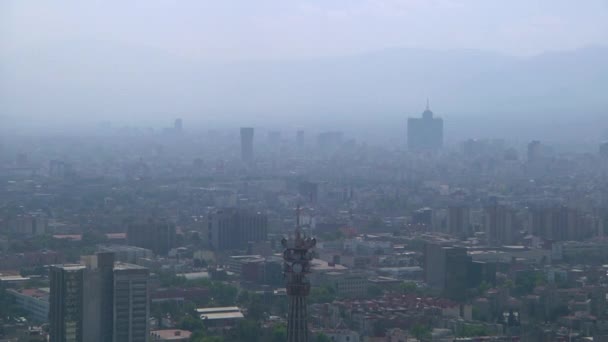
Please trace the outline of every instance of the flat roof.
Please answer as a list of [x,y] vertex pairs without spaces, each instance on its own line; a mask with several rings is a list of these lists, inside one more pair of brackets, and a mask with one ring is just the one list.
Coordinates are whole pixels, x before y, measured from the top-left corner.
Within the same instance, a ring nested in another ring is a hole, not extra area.
[[114,264],[114,269],[117,270],[127,270],[132,269],[143,270],[148,269],[145,267],[133,264],[127,263],[118,262]]
[[236,306],[229,306],[227,307],[219,307],[201,308],[197,308],[196,311],[198,313],[213,313],[228,312],[232,312],[236,311],[240,312],[240,308]]
[[87,268],[85,267],[87,266],[80,264],[59,264],[57,265],[53,265],[53,267],[60,268],[67,271],[75,271],[83,269]]
[[23,277],[19,275],[9,275],[5,276],[0,276],[0,281],[25,281],[31,279],[28,277]]
[[240,311],[238,312],[227,312],[217,313],[201,314],[200,317],[203,320],[211,320],[232,319],[240,319],[244,318],[244,315]]
[[150,334],[161,338],[164,340],[178,340],[189,339],[191,336],[192,334],[193,333],[187,330],[175,329],[166,329],[164,330],[156,330],[150,331]]

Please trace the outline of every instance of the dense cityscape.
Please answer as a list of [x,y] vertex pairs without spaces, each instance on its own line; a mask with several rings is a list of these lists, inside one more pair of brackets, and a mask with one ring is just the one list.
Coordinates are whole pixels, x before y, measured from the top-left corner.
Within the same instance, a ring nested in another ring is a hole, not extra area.
[[365,144],[339,131],[310,132],[278,132],[249,127],[227,131],[190,132],[185,121],[177,119],[170,127],[155,131],[100,126],[97,135],[86,138],[17,138],[5,141],[2,147],[0,293],[3,341],[46,341],[50,333],[51,341],[583,341],[608,339],[608,240],[603,236],[608,230],[608,143],[599,144],[595,153],[563,152],[539,140],[520,147],[501,140],[468,140],[444,146],[444,121],[427,106],[423,113],[404,120],[408,138],[401,146],[384,147]]
[[72,1],[0,0],[0,342],[608,342],[608,19],[608,0],[485,0],[134,0]]

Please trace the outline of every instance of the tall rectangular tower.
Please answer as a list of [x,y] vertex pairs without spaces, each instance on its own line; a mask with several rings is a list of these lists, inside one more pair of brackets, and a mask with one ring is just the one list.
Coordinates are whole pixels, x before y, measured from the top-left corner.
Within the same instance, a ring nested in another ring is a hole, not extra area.
[[50,342],[80,342],[84,341],[85,332],[83,330],[84,306],[84,285],[85,267],[81,265],[55,265],[50,267],[50,310],[49,314],[50,328]]
[[468,207],[460,205],[456,206],[450,206],[448,209],[447,223],[448,233],[460,237],[467,237],[471,235],[470,222],[470,211]]
[[113,308],[113,313],[114,341],[129,342],[146,342],[148,338],[149,330],[148,322],[149,318],[149,295],[148,288],[149,270],[146,268],[130,264],[117,263],[114,268],[114,276],[113,285],[114,289]]
[[427,108],[422,114],[421,118],[408,118],[407,136],[408,148],[412,150],[437,150],[442,148],[444,139],[443,134],[443,119],[434,117],[433,111],[431,111],[427,101]]
[[488,244],[493,246],[513,244],[516,237],[514,227],[514,214],[512,210],[504,205],[494,204],[485,208],[484,217],[484,227]]
[[50,292],[50,318],[51,342],[146,342],[148,338],[149,299],[148,288],[149,269],[140,266],[120,263],[114,263],[114,253],[102,252],[92,256],[83,256],[79,265],[55,265],[50,268],[51,287]]
[[81,257],[81,263],[86,267],[84,277],[84,300],[83,329],[86,334],[86,342],[112,342],[112,319],[113,309],[112,305],[113,291],[113,283],[114,253],[110,252],[100,252],[95,255],[85,256]]
[[253,161],[253,148],[254,128],[250,127],[243,127],[240,129],[241,147],[241,157],[243,161],[249,163]]
[[439,291],[447,297],[456,300],[462,300],[465,296],[468,283],[468,274],[471,263],[471,257],[468,256],[466,249],[461,247],[445,246],[433,243],[427,243],[425,247],[424,261],[425,281],[429,287]]
[[174,131],[177,133],[182,133],[183,131],[183,120],[180,118],[176,118],[174,122]]

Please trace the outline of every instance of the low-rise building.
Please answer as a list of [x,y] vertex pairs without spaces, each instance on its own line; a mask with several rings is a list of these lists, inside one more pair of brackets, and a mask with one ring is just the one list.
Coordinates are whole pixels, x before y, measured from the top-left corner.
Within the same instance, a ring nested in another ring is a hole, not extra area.
[[189,341],[192,334],[192,332],[186,330],[174,329],[167,329],[163,330],[155,330],[150,332],[150,338],[151,342],[162,342],[169,341],[173,342],[184,341]]
[[19,290],[13,289],[8,289],[7,293],[15,298],[15,304],[29,314],[30,318],[36,322],[40,323],[48,321],[49,309],[49,288],[40,288],[38,289],[23,289]]
[[207,327],[211,329],[217,329],[232,326],[240,320],[245,319],[241,309],[235,306],[231,307],[220,307],[200,308],[196,309],[197,314],[199,315],[200,319],[204,321]]

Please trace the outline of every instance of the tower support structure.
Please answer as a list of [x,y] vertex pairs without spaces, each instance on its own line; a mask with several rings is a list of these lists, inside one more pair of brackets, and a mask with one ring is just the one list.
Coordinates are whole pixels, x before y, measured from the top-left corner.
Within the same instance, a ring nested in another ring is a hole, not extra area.
[[311,261],[313,257],[311,249],[315,247],[316,243],[316,239],[309,237],[304,237],[301,231],[298,214],[298,220],[294,238],[289,240],[284,238],[281,242],[284,248],[283,256],[284,262],[283,270],[286,281],[286,288],[289,299],[288,320],[287,334],[288,336],[287,342],[309,342],[309,334],[307,322],[307,306],[306,299],[310,292],[310,283],[306,276],[311,271]]

